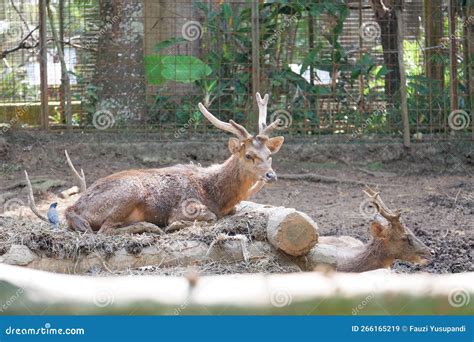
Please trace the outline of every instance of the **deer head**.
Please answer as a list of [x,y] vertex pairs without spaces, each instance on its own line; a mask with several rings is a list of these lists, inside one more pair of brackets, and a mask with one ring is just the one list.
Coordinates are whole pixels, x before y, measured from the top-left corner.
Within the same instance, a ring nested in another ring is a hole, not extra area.
[[380,197],[379,193],[367,186],[365,192],[377,209],[377,213],[371,223],[371,227],[370,231],[373,238],[376,242],[380,242],[387,258],[392,259],[398,259],[424,265],[432,261],[432,251],[407,228],[401,220],[401,215],[400,211],[392,212],[383,202]]
[[272,167],[272,155],[278,152],[284,141],[284,137],[280,136],[271,138],[269,136],[272,131],[278,126],[279,119],[269,125],[266,124],[267,116],[267,106],[269,97],[267,93],[262,100],[260,93],[256,93],[256,98],[259,109],[259,120],[258,118],[259,133],[255,136],[250,134],[244,127],[231,120],[227,123],[218,119],[206,109],[202,103],[199,103],[199,108],[203,115],[215,126],[220,129],[233,134],[236,136],[229,139],[228,146],[231,153],[239,158],[239,161],[247,174],[252,176],[257,180],[261,180],[267,182],[273,182],[277,180],[277,176]]

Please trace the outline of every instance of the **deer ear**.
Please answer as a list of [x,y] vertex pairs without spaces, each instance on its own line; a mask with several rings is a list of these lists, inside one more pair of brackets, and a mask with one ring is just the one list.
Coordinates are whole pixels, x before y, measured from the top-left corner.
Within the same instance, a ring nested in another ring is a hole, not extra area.
[[282,136],[277,136],[279,137],[275,137],[268,139],[266,145],[272,153],[277,153],[280,149],[284,141],[284,137]]
[[233,154],[241,152],[242,144],[239,139],[232,137],[229,140],[228,145],[229,151]]
[[387,232],[385,227],[380,223],[376,221],[372,221],[371,224],[370,230],[373,237],[380,238],[385,238]]

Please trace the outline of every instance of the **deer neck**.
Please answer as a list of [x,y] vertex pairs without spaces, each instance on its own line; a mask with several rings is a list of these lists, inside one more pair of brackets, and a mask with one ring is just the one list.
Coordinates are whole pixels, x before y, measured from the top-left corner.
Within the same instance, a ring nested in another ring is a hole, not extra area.
[[394,260],[387,252],[383,241],[376,240],[372,240],[360,251],[353,256],[345,259],[338,262],[337,270],[344,272],[363,272],[381,268],[386,268],[390,267]]
[[243,168],[241,164],[238,156],[233,155],[222,164],[215,166],[213,172],[210,172],[206,178],[206,187],[210,193],[211,197],[215,200],[216,206],[220,216],[228,214],[239,202],[247,198],[247,194],[250,188],[254,185],[257,180],[254,176],[249,175]]

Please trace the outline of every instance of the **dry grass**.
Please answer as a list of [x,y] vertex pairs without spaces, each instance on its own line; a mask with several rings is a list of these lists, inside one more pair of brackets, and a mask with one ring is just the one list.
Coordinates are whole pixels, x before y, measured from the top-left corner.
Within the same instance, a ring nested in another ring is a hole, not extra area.
[[[265,228],[257,217],[251,217],[247,215],[237,215],[232,218],[224,218],[214,225],[196,224],[178,231],[162,235],[149,234],[106,236],[98,234],[82,233],[68,230],[63,227],[60,231],[53,231],[47,223],[41,222],[33,222],[28,219],[5,217],[0,217],[0,255],[5,253],[15,244],[26,246],[37,255],[56,258],[77,260],[91,253],[99,254],[106,258],[110,257],[117,251],[124,248],[131,254],[139,254],[143,248],[150,246],[166,249],[171,245],[175,246],[184,245],[190,241],[200,241],[210,247],[222,234],[232,236],[239,234],[243,235],[250,241],[265,241]],[[266,273],[283,273],[296,271],[295,266],[285,265],[281,257],[271,253],[262,253],[262,256],[244,261],[232,263],[209,261],[200,262],[195,265],[196,271],[200,274]],[[160,267],[160,265],[151,265],[146,267],[117,272],[112,272],[107,269],[90,269],[89,274],[103,276],[121,274],[137,275],[142,274],[183,275],[188,271],[189,267],[180,266],[174,267]]]

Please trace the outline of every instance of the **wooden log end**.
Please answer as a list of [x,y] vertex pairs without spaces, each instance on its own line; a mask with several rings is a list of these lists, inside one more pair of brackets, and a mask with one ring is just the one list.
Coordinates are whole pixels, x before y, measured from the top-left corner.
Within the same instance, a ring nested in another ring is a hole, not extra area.
[[315,245],[318,241],[318,229],[316,224],[310,217],[303,213],[298,211],[285,209],[283,210],[274,211],[269,217],[267,228],[267,238],[273,246],[292,256],[302,256],[309,252]]

